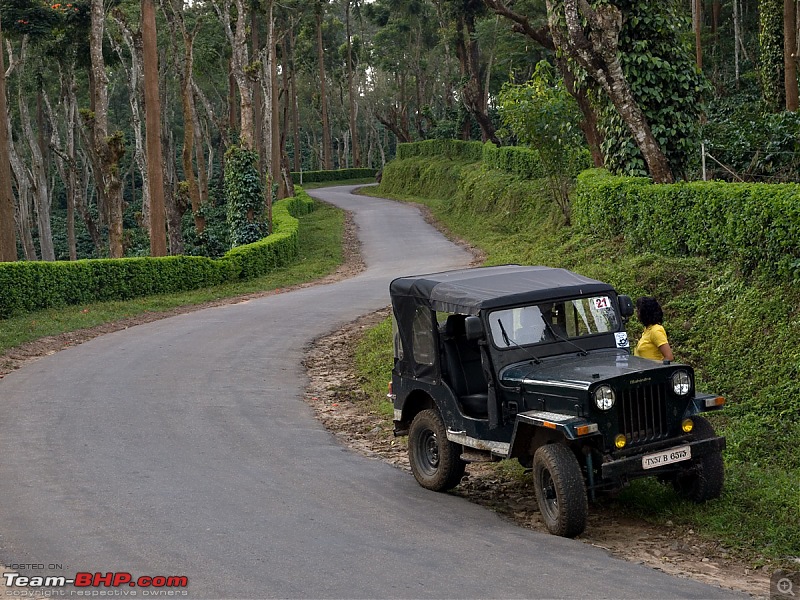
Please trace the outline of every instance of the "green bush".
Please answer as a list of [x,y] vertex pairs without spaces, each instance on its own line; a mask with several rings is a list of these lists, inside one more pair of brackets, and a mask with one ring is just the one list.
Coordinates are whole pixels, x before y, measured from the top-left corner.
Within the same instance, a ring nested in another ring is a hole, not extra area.
[[372,178],[376,176],[377,169],[373,168],[353,168],[345,169],[316,171],[294,172],[291,173],[292,179],[295,184],[324,182],[333,181],[341,181],[355,179],[361,179]]
[[235,248],[218,260],[195,256],[148,257],[117,259],[89,259],[77,261],[37,262],[0,262],[0,318],[51,307],[109,300],[122,300],[150,295],[176,292],[212,286],[228,281],[257,277],[289,262],[297,255],[299,221],[295,217],[310,213],[314,205],[313,201],[301,188],[297,188],[297,196],[277,202],[273,208],[274,233],[260,241]]

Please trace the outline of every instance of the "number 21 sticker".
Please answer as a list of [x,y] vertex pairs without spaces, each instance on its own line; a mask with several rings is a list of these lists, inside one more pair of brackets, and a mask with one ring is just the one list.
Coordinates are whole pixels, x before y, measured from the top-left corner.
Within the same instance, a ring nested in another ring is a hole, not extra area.
[[593,299],[594,307],[598,310],[607,309],[611,307],[611,305],[609,297],[597,297]]

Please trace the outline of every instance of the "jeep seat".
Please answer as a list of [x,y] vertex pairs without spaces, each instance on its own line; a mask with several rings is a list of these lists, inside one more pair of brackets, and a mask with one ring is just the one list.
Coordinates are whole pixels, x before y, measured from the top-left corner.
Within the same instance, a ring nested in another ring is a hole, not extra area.
[[486,418],[488,411],[488,386],[482,368],[480,350],[476,342],[471,342],[466,339],[465,330],[465,315],[449,315],[440,332],[440,337],[442,341],[444,374],[445,379],[450,385],[467,415],[479,418]]

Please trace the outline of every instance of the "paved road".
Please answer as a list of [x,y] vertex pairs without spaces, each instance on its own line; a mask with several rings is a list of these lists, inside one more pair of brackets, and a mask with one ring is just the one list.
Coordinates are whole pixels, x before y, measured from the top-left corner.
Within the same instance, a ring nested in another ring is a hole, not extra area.
[[315,337],[388,303],[387,287],[392,276],[463,266],[471,258],[432,229],[412,206],[348,195],[349,188],[315,191],[315,195],[355,213],[368,269],[350,280],[188,314],[110,334],[37,361],[0,380],[0,563],[45,565],[23,571],[28,575],[69,575],[79,571],[188,576],[190,597],[239,598],[675,598],[730,598],[730,593],[617,560],[581,543],[521,529],[462,499],[421,489],[408,473],[348,451],[317,423],[301,395],[307,380],[300,365],[304,347]]

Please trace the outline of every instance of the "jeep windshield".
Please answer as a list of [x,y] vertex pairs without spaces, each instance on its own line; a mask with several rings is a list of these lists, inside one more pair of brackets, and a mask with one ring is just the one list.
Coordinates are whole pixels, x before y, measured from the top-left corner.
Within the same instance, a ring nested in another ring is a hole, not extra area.
[[563,340],[574,340],[599,334],[606,334],[619,331],[619,319],[611,297],[607,295],[594,296],[495,310],[490,313],[488,318],[493,343],[498,349],[547,343]]

